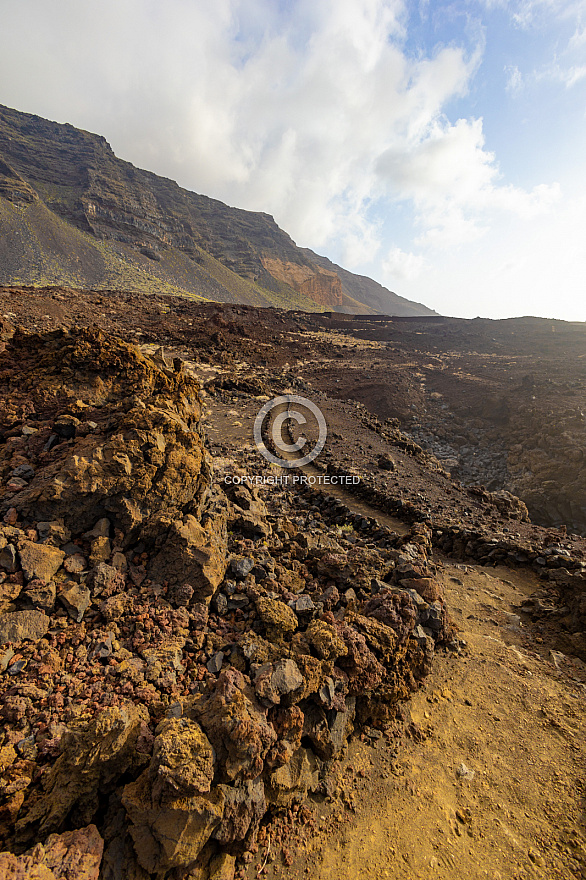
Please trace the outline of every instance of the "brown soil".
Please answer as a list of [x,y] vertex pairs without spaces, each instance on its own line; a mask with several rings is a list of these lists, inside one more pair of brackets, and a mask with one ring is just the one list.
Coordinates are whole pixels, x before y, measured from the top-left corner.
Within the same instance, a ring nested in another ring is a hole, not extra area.
[[[557,670],[546,645],[526,620],[519,626],[509,615],[518,613],[520,600],[535,588],[533,578],[503,568],[489,574],[480,567],[446,565],[445,583],[450,608],[468,646],[460,657],[448,654],[438,657],[424,688],[409,703],[415,737],[371,745],[354,741],[349,750],[343,788],[353,807],[315,808],[317,816],[326,814],[290,867],[269,863],[268,876],[299,878],[309,875],[317,880],[356,880],[360,877],[397,879],[437,877],[446,880],[457,878],[541,878],[569,880],[586,876],[586,837],[584,833],[583,743],[586,732],[584,701],[586,675],[583,667]],[[475,773],[471,780],[457,776],[462,764]]]
[[[431,675],[410,701],[406,723],[382,736],[365,734],[351,742],[330,797],[274,817],[259,836],[259,848],[241,877],[332,878],[480,878],[566,880],[586,877],[583,752],[585,733],[586,670],[573,648],[585,635],[570,628],[561,581],[538,577],[534,568],[513,558],[507,567],[477,565],[451,556],[437,556],[451,615],[465,644],[460,651],[437,653]],[[90,322],[183,356],[205,384],[209,447],[218,457],[252,449],[252,422],[264,398],[288,389],[316,398],[328,421],[329,440],[320,462],[331,471],[352,469],[387,498],[402,501],[402,520],[426,519],[435,530],[460,528],[483,539],[515,541],[521,546],[555,546],[577,565],[586,558],[586,541],[578,535],[579,517],[566,529],[550,531],[523,520],[522,505],[504,514],[490,495],[470,492],[431,456],[407,444],[393,423],[383,426],[373,416],[396,416],[405,429],[426,423],[456,447],[460,436],[481,453],[499,440],[511,446],[505,456],[508,469],[514,441],[531,449],[547,449],[555,472],[566,452],[554,452],[556,429],[571,449],[583,442],[583,427],[576,413],[584,407],[584,326],[555,324],[556,332],[545,340],[546,322],[450,322],[445,325],[403,324],[333,332],[321,318],[232,306],[198,306],[174,299],[94,295],[87,292],[0,290],[0,312],[29,329]],[[383,516],[368,501],[338,489],[337,497],[362,516]],[[522,602],[536,593],[556,606],[553,615],[531,617]],[[580,486],[559,483],[559,495],[580,506]],[[393,470],[381,470],[376,462],[382,454],[392,457]],[[552,434],[536,436],[532,413]]]
[[[449,611],[465,644],[460,655],[447,651],[437,655],[431,675],[408,703],[406,728],[399,734],[372,740],[365,736],[352,740],[338,773],[338,786],[332,798],[315,804],[304,818],[290,813],[270,823],[245,878],[263,876],[298,880],[309,875],[316,880],[356,880],[363,877],[391,880],[475,878],[573,880],[586,877],[586,836],[584,825],[583,745],[586,734],[586,663],[556,652],[560,632],[532,621],[521,603],[544,586],[532,571],[506,567],[493,568],[457,563],[438,553]],[[210,438],[220,438],[227,449],[249,439],[250,422],[259,404],[225,403],[210,400]],[[402,524],[339,488],[332,491],[353,510],[399,530]],[[457,774],[462,765],[474,772],[471,780]],[[535,528],[518,522],[520,530]]]

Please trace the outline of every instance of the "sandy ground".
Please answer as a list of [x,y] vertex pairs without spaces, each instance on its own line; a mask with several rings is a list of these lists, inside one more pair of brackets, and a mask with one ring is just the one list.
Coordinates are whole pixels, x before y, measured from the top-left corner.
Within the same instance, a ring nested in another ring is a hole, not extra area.
[[[520,603],[543,585],[530,570],[463,565],[438,555],[451,615],[465,644],[460,655],[448,651],[438,654],[432,673],[405,709],[413,721],[411,737],[353,740],[339,769],[338,787],[332,801],[310,804],[311,816],[304,835],[302,817],[293,831],[270,825],[246,877],[313,878],[317,880],[357,880],[363,878],[455,880],[461,878],[572,880],[586,877],[583,747],[586,733],[586,666],[555,653],[555,646],[523,610]],[[208,413],[210,439],[242,444],[257,403],[252,403],[249,411],[210,399]],[[293,863],[284,865],[280,848],[289,833]],[[358,502],[361,513],[376,514],[381,522],[391,519]],[[336,490],[350,507],[358,506],[352,495]]]

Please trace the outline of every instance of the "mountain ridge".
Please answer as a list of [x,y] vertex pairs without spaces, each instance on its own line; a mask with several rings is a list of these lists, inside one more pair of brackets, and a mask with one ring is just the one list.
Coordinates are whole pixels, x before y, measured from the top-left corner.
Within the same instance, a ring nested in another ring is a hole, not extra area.
[[104,137],[0,105],[0,283],[75,285],[79,287],[115,288],[187,295],[191,298],[318,311],[325,309],[349,312],[424,315],[436,313],[420,304],[410,302],[363,276],[356,276],[310,250],[299,247],[268,213],[247,211],[180,187],[176,182],[118,158]]

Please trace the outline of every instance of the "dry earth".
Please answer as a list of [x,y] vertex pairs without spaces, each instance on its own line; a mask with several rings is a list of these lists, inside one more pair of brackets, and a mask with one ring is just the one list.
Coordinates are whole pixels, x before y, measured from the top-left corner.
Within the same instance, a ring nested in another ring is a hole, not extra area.
[[[501,566],[494,568],[458,563],[437,553],[443,569],[443,583],[451,615],[465,644],[460,654],[445,651],[437,655],[431,675],[408,705],[406,733],[353,740],[339,770],[338,787],[332,799],[313,806],[311,814],[292,825],[277,821],[268,826],[260,849],[246,876],[248,880],[260,876],[300,879],[309,876],[318,880],[356,880],[363,877],[389,880],[479,878],[494,880],[573,880],[586,877],[584,743],[586,736],[586,663],[558,652],[555,634],[533,621],[521,605],[544,586],[534,572]],[[249,443],[254,404],[243,408],[216,400],[208,402],[209,436],[230,448]],[[353,510],[399,530],[403,524],[338,488],[331,490]],[[296,853],[290,866],[282,862],[280,844]]]
[[[564,600],[555,580],[543,580],[529,565],[512,560],[511,566],[479,565],[435,552],[450,612],[459,629],[460,651],[438,651],[430,677],[405,707],[405,718],[382,734],[371,730],[351,741],[329,794],[295,808],[290,814],[276,812],[260,831],[257,849],[238,876],[354,880],[360,878],[469,878],[569,880],[586,877],[584,753],[586,668],[578,657],[585,634],[569,630],[567,607],[546,616],[535,614],[535,599],[560,606]],[[211,452],[228,458],[252,447],[251,427],[262,398],[288,387],[317,398],[331,428],[323,463],[342,470],[352,466],[367,481],[400,498],[406,519],[415,510],[441,527],[462,526],[496,540],[537,541],[574,560],[585,559],[586,542],[577,534],[539,529],[520,518],[522,507],[503,513],[490,496],[472,494],[429,455],[404,448],[390,425],[386,434],[373,416],[377,406],[393,404],[396,416],[417,433],[408,409],[414,405],[418,426],[433,419],[433,407],[447,406],[466,442],[481,450],[495,442],[490,430],[506,435],[511,418],[499,430],[490,407],[484,415],[477,405],[490,385],[497,401],[523,358],[529,359],[530,328],[522,328],[508,346],[518,345],[519,352],[483,353],[486,332],[478,333],[474,352],[462,321],[434,338],[435,354],[431,353],[430,336],[411,344],[424,330],[393,328],[396,344],[366,337],[379,331],[356,331],[354,340],[307,322],[307,316],[273,313],[265,319],[258,309],[193,305],[171,299],[109,298],[69,292],[11,290],[0,294],[0,310],[29,329],[50,328],[84,320],[147,343],[184,357],[206,385],[206,424]],[[569,446],[583,444],[582,422],[569,423],[583,402],[583,359],[570,345],[564,362],[575,366],[564,394],[546,382],[547,358],[532,359],[535,392],[542,422],[571,399],[562,423]],[[350,509],[400,531],[406,525],[341,489],[331,490]],[[468,352],[465,371],[452,369],[457,345]],[[440,392],[417,375],[431,376],[432,369],[445,381]],[[380,455],[392,456],[393,470],[379,470]],[[563,346],[549,353],[562,372]],[[511,399],[521,413],[526,389]],[[493,371],[489,382],[474,376],[480,370]],[[380,372],[375,383],[369,378],[378,358]],[[490,331],[502,347],[504,337],[497,327]],[[563,381],[554,370],[553,383]]]
[[[274,875],[295,879],[309,875],[317,880],[356,880],[361,877],[401,880],[411,878],[452,880],[459,877],[524,880],[530,878],[581,878],[586,876],[584,813],[583,745],[585,732],[584,687],[574,679],[585,679],[583,668],[557,670],[546,644],[536,643],[530,625],[510,624],[508,615],[516,614],[521,597],[534,588],[531,580],[505,568],[489,574],[478,567],[446,566],[447,588],[452,610],[467,644],[462,656],[440,655],[424,688],[410,702],[410,712],[424,742],[409,738],[372,745],[353,743],[346,759],[359,775],[347,774],[356,810],[344,809],[338,820],[328,819],[289,869],[277,868]],[[458,776],[464,766],[474,774],[472,779]]]

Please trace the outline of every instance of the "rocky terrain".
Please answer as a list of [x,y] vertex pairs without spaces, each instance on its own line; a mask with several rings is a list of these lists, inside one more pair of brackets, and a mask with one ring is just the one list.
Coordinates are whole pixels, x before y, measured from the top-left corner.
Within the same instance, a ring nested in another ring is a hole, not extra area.
[[[0,519],[0,678],[3,730],[0,745],[0,878],[219,880],[260,876],[359,876],[365,869],[351,831],[354,812],[359,836],[370,830],[378,877],[429,876],[431,854],[406,839],[404,830],[421,819],[421,837],[434,843],[437,876],[574,878],[586,869],[580,810],[584,782],[579,771],[586,657],[586,542],[578,527],[532,524],[525,504],[505,488],[497,445],[492,486],[466,485],[446,456],[476,443],[481,458],[494,430],[507,457],[521,424],[514,409],[578,406],[582,385],[579,326],[556,324],[555,341],[534,351],[545,324],[505,322],[355,323],[334,328],[326,317],[133,294],[9,288],[0,291]],[[252,424],[263,400],[288,391],[308,396],[321,407],[329,427],[326,449],[304,475],[308,484],[254,486],[241,478],[276,474],[252,444]],[[525,747],[518,712],[527,713],[542,787],[520,778],[511,787],[487,769],[502,760],[495,741]],[[511,644],[545,711],[546,733],[524,697],[528,686],[502,668]],[[454,783],[471,786],[476,772],[500,798],[501,812],[486,799],[449,794]],[[450,818],[449,834],[470,843],[449,860],[437,828],[438,811]],[[562,801],[538,813],[555,779],[545,767],[554,754]],[[561,458],[550,445],[551,467],[563,467],[567,447],[580,442],[566,418]],[[533,374],[532,394],[509,386],[521,363]],[[504,740],[483,742],[483,729],[492,729],[495,699]],[[402,779],[430,805],[400,796],[391,781]],[[494,815],[503,821],[514,847],[485,823]],[[379,819],[397,823],[397,845],[390,847]],[[343,487],[315,483],[327,475],[357,477]],[[427,769],[429,777],[413,778],[407,759]],[[452,753],[461,757],[447,776],[443,764]],[[559,394],[562,364],[571,396]],[[489,693],[485,662],[491,663],[495,689]],[[483,464],[467,478],[480,484]],[[467,687],[453,684],[466,669]],[[570,482],[559,489],[576,500]]]
[[306,249],[299,248],[268,214],[235,209],[216,200],[183,189],[173,182],[118,159],[103,137],[0,106],[0,283],[63,284],[83,288],[110,288],[184,295],[199,301],[203,299],[318,311],[329,309],[360,313],[372,311],[406,315],[433,314],[430,309],[402,298],[368,278],[354,275]]

